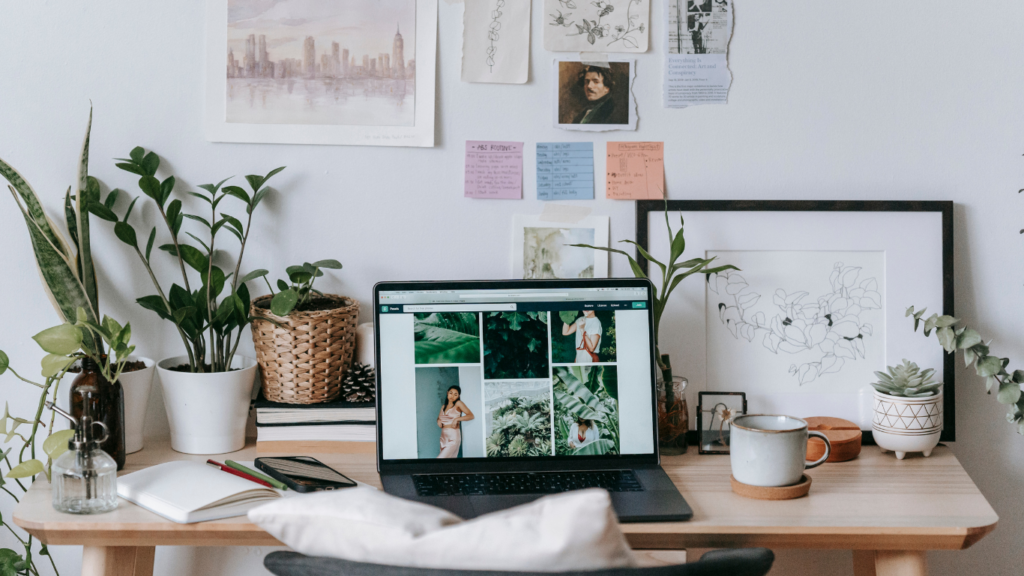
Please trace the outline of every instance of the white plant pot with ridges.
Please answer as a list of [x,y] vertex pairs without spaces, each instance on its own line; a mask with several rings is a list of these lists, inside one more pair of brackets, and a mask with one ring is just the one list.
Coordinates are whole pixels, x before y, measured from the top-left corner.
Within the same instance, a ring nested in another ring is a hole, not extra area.
[[188,358],[183,356],[163,360],[157,365],[171,434],[171,446],[174,451],[192,454],[221,454],[237,451],[245,446],[245,431],[251,396],[255,381],[257,365],[255,359],[235,356],[229,372],[200,374],[174,371],[169,368],[188,363]]
[[[122,385],[124,399],[125,435],[126,453],[133,453],[142,450],[144,446],[144,427],[156,364],[152,359],[142,357],[130,356],[128,361],[141,361],[146,365],[144,369],[131,372],[123,372],[119,379]],[[69,395],[70,385],[79,373],[67,373],[61,380],[57,403],[59,407],[70,411]],[[71,427],[65,419],[57,419],[61,424],[57,429],[66,429]]]
[[884,451],[892,451],[896,453],[897,458],[902,460],[908,452],[922,452],[925,457],[929,456],[939,441],[943,426],[943,394],[941,390],[937,395],[919,398],[894,397],[877,391],[874,392],[872,429],[875,442]]

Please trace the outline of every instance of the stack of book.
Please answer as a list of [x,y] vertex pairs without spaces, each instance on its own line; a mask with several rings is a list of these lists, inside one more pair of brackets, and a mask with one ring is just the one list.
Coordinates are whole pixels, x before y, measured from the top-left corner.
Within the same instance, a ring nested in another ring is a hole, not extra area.
[[324,452],[345,453],[374,453],[376,438],[376,410],[374,402],[353,403],[340,400],[327,403],[304,405],[278,403],[267,400],[261,393],[256,401],[257,452],[262,453],[278,453],[285,452],[293,454]]

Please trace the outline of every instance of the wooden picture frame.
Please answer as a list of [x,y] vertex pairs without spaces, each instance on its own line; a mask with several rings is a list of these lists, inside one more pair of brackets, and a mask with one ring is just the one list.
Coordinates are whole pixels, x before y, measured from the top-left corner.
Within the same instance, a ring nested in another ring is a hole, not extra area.
[[[774,252],[882,252],[884,256],[883,302],[879,313],[884,315],[883,336],[875,344],[884,350],[884,365],[896,365],[904,357],[940,370],[944,383],[944,425],[941,441],[954,441],[956,428],[955,399],[955,358],[913,328],[912,320],[904,318],[904,309],[912,305],[953,316],[953,201],[797,201],[775,200],[645,200],[636,202],[636,242],[655,257],[668,249],[663,212],[667,209],[674,230],[678,229],[680,216],[685,217],[687,248],[682,260],[717,252],[733,252],[738,259],[755,251]],[[685,281],[673,292],[662,327],[662,352],[672,354],[674,366],[686,366],[693,391],[708,391],[708,282]],[[872,443],[869,409],[858,408],[868,419],[837,415],[860,423],[865,443]],[[842,397],[847,404],[856,399],[858,407],[869,401],[871,380],[866,380],[858,398]],[[766,403],[748,390],[748,400],[753,412],[766,412]],[[649,269],[648,260],[637,254],[638,263],[645,273],[654,273],[656,285],[660,272]],[[743,390],[743,384],[729,383],[728,390]],[[828,406],[822,412],[802,415],[829,416]],[[726,390],[725,385],[712,384],[712,391]],[[731,263],[723,256],[715,265]],[[690,439],[699,441],[696,432],[691,431]],[[870,369],[883,369],[876,362]]]

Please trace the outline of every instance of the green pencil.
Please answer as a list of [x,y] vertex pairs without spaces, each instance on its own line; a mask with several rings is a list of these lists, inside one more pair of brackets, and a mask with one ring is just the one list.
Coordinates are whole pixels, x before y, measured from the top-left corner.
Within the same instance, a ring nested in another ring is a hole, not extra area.
[[287,486],[279,481],[231,460],[226,460],[224,465],[257,478],[270,484],[274,487],[281,490],[288,490]]

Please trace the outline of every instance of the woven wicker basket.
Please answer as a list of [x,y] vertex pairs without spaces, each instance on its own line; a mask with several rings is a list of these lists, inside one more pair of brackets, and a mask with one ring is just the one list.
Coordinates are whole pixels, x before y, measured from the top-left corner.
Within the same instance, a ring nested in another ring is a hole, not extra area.
[[254,317],[270,318],[281,325],[258,319],[253,321],[252,332],[258,362],[261,369],[263,393],[268,401],[295,404],[312,404],[332,401],[340,395],[342,379],[352,362],[355,345],[355,331],[358,320],[358,302],[341,296],[327,295],[322,297],[337,301],[337,307],[330,310],[303,312],[293,312],[287,317],[276,316],[269,309],[271,296],[259,297],[252,302],[251,313]]

